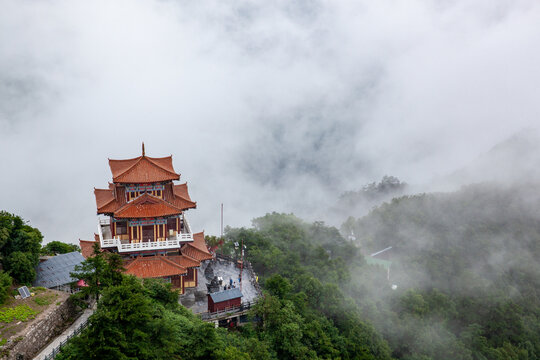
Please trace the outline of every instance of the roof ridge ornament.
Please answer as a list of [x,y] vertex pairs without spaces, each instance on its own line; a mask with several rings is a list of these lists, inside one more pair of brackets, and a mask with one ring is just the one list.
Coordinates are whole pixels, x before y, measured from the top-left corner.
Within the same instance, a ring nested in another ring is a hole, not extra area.
[[145,156],[145,146],[143,141],[142,144],[142,156]]

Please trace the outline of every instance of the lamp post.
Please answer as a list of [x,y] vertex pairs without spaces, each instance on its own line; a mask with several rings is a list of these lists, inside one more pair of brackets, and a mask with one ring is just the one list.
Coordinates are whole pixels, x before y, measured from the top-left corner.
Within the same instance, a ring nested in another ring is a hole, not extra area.
[[241,264],[240,275],[239,280],[240,278],[240,291],[242,291],[242,277],[243,269],[244,255],[244,251],[243,238],[242,236],[241,245]]

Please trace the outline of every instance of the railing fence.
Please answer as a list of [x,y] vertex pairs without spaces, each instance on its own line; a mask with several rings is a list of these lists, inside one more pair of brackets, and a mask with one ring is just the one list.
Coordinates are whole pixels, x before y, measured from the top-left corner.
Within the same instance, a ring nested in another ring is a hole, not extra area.
[[215,312],[209,313],[202,313],[200,317],[204,320],[208,320],[213,319],[220,317],[220,315],[231,313],[232,314],[246,310],[249,310],[254,304],[255,306],[255,302],[245,302],[240,305],[228,308],[223,310],[219,310]]
[[61,350],[69,341],[69,340],[78,335],[89,325],[89,323],[88,319],[82,323],[64,340],[60,343],[57,347],[53,348],[52,352],[48,355],[43,358],[43,360],[51,360],[55,358],[61,351]]

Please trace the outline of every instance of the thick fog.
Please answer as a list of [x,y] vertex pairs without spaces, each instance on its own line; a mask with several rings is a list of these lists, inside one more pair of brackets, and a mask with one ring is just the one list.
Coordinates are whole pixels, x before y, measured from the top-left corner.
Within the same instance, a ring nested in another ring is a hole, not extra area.
[[[198,209],[187,212],[193,229],[219,233],[220,203],[224,203],[226,224],[235,226],[250,225],[250,219],[270,211],[294,212],[303,217],[323,220],[342,191],[356,189],[387,174],[419,186],[442,180],[459,183],[461,178],[483,180],[472,175],[476,160],[501,174],[513,172],[516,158],[523,162],[523,151],[486,160],[497,144],[507,144],[514,134],[530,134],[537,126],[540,116],[540,3],[536,1],[483,0],[473,1],[208,1],[0,1],[0,208],[20,215],[44,232],[45,241],[91,239],[97,223],[93,187],[104,188],[112,178],[106,160],[138,157],[144,140],[147,155],[157,157],[172,154],[175,168],[187,182]],[[538,151],[537,141],[530,141],[531,152]]]

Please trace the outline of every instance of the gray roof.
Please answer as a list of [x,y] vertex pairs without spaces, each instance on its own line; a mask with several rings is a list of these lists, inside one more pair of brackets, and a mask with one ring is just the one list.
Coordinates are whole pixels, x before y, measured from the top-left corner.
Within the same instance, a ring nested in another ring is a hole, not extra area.
[[243,296],[242,293],[239,288],[230,288],[232,289],[225,290],[218,292],[211,293],[210,295],[214,303],[217,303],[233,299],[238,298]]
[[54,287],[70,283],[79,279],[71,279],[70,272],[74,271],[74,267],[82,263],[86,259],[78,252],[72,252],[64,254],[60,254],[38,264],[36,271],[37,275],[33,286],[42,286],[48,288]]

